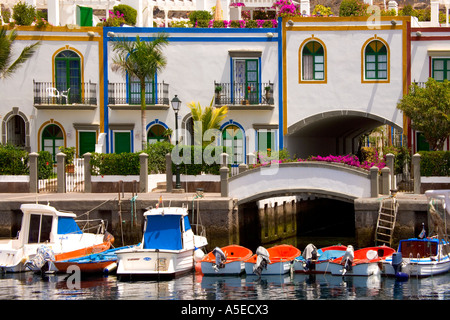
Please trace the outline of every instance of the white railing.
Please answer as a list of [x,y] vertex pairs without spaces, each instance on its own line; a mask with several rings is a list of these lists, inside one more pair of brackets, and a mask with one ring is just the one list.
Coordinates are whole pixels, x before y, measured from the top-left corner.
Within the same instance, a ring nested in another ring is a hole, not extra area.
[[67,170],[66,171],[66,192],[84,192],[84,183],[85,179],[84,172],[84,158],[75,158],[73,162],[73,171],[71,165],[66,166]]

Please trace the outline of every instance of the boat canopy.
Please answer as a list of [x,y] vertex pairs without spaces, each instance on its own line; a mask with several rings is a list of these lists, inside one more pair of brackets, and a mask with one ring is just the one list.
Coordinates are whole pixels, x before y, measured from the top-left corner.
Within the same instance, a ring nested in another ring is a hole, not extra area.
[[68,217],[60,216],[58,218],[58,223],[57,234],[81,234],[82,232],[81,230],[75,221],[72,217]]
[[147,215],[147,226],[144,234],[143,245],[143,249],[182,250],[182,229],[183,227],[182,220],[184,220],[184,228],[186,232],[191,229],[188,217],[187,216],[171,214],[167,214],[163,215]]
[[398,251],[401,252],[404,257],[407,257],[411,256],[415,258],[418,256],[423,257],[433,256],[438,254],[438,248],[439,240],[435,238],[426,238],[422,239],[418,238],[409,238],[411,239],[400,240]]

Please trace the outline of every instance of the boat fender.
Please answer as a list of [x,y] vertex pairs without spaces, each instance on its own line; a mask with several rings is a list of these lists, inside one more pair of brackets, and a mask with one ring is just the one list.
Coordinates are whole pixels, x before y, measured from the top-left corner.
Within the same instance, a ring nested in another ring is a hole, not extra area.
[[395,278],[396,280],[401,282],[406,281],[408,280],[409,276],[407,273],[401,272],[396,272],[395,274]]
[[213,267],[217,273],[219,270],[220,269],[225,267],[224,262],[226,262],[227,259],[225,253],[218,247],[216,247],[212,252],[215,257],[215,263],[213,266]]
[[259,246],[256,251],[257,259],[255,264],[253,268],[253,272],[257,275],[260,276],[263,270],[263,269],[267,270],[267,266],[270,262],[270,257],[269,253],[264,247],[260,246]]
[[201,249],[197,248],[195,248],[194,255],[194,261],[197,262],[202,260],[205,254]]
[[114,271],[117,267],[117,263],[116,262],[112,262],[112,263],[108,265],[103,269],[103,273],[105,274],[109,274]]
[[103,239],[103,242],[110,242],[112,245],[114,242],[114,236],[110,233],[107,231],[105,231]]

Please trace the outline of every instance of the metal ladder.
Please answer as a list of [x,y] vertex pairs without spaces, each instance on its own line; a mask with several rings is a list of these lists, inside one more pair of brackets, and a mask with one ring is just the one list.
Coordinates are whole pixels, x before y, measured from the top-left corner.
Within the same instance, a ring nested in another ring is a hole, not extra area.
[[392,239],[395,226],[397,213],[398,209],[398,204],[397,199],[393,196],[383,199],[380,203],[379,212],[377,222],[377,226],[375,232],[375,244],[378,245],[383,245],[381,244],[392,246]]

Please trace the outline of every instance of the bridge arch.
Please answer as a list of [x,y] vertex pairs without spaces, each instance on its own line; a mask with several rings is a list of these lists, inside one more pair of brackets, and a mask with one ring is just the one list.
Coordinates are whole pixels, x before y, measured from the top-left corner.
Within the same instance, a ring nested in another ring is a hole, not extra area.
[[239,205],[260,200],[265,198],[299,194],[307,194],[316,195],[320,197],[327,197],[343,201],[350,202],[357,198],[371,197],[373,183],[370,172],[366,170],[338,163],[334,163],[311,161],[284,163],[245,171],[228,179],[228,196],[236,199]]
[[384,124],[388,125],[401,132],[402,128],[393,120],[390,120],[371,113],[353,110],[335,110],[316,114],[305,118],[296,122],[288,127],[286,139],[286,146],[291,154],[295,154],[299,157],[305,158],[311,155],[346,154],[356,154],[359,146],[359,140],[360,136]]

